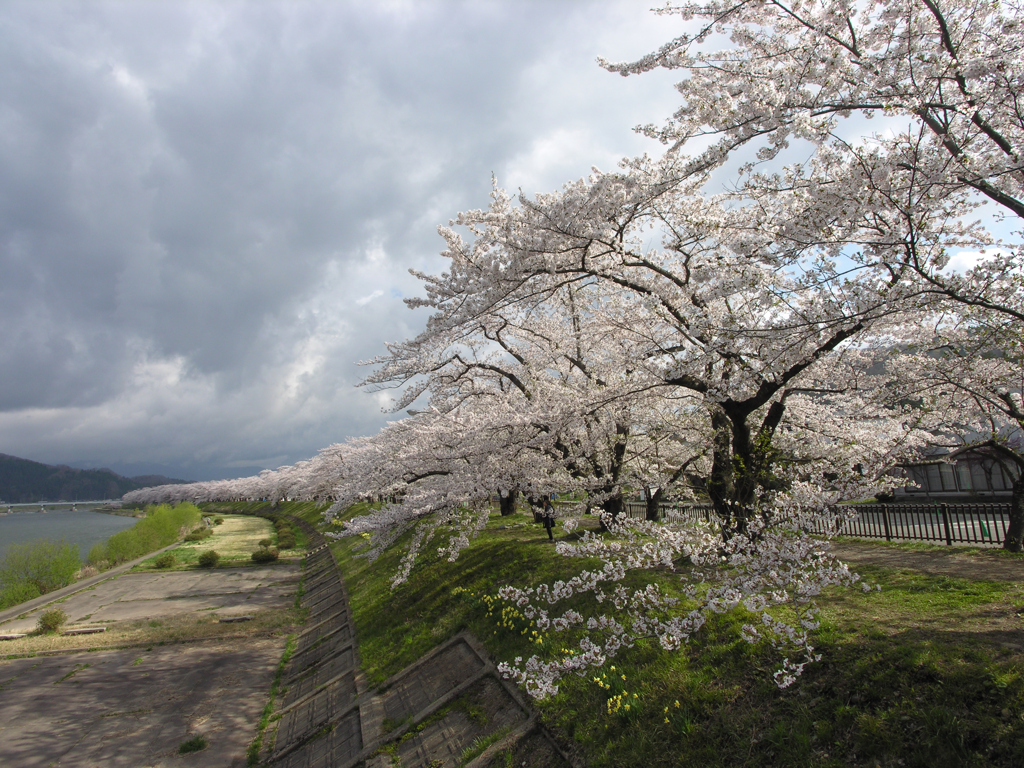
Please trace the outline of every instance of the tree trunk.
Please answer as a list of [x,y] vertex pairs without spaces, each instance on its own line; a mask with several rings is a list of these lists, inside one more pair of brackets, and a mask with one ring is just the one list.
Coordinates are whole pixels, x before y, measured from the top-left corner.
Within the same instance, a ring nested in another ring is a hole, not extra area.
[[650,522],[659,522],[660,503],[664,492],[664,487],[659,488],[657,492],[652,493],[649,486],[645,486],[644,490],[646,507],[645,514],[645,519]]
[[1003,548],[1008,551],[1015,552],[1024,551],[1022,547],[1022,539],[1024,539],[1024,472],[1018,472],[1018,477],[1014,480],[1009,520],[1009,524],[1003,544]]
[[714,408],[711,421],[714,431],[712,468],[707,483],[708,494],[721,523],[723,540],[727,541],[734,535],[747,533],[749,520],[754,513],[759,493],[763,490],[778,490],[781,486],[774,472],[779,458],[770,442],[785,410],[784,402],[778,401],[772,404],[755,436],[747,422],[750,413],[743,403],[727,403]]
[[711,423],[713,430],[713,443],[712,466],[707,482],[707,488],[709,497],[721,524],[723,539],[728,541],[734,533],[741,532],[741,527],[734,518],[734,499],[736,491],[735,472],[735,463],[733,453],[732,424],[724,411],[719,407],[715,407],[711,415]]
[[[623,510],[623,500],[621,494],[607,498],[601,505],[603,513],[610,515],[613,521],[616,523]],[[602,529],[607,529],[602,518]]]
[[499,490],[499,502],[500,514],[503,518],[516,512],[516,500],[518,495],[517,491],[513,489],[505,493]]
[[606,499],[602,504],[603,511],[612,516],[612,518],[617,520],[618,516],[623,512],[623,500],[621,495]]

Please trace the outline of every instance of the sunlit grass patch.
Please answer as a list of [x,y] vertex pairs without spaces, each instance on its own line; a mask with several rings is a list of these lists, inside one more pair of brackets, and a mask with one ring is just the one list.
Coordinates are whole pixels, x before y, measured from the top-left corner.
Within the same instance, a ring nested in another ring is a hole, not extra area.
[[[155,556],[136,566],[136,570],[176,570],[195,568],[204,552],[214,550],[220,555],[219,567],[230,566],[252,565],[252,553],[259,549],[259,540],[274,538],[274,528],[269,520],[258,516],[235,514],[222,514],[224,523],[210,527],[210,535],[201,541],[183,542],[173,550],[175,561],[172,565],[160,568]],[[304,555],[304,542],[297,541],[296,546],[282,553],[282,560],[298,558]]]

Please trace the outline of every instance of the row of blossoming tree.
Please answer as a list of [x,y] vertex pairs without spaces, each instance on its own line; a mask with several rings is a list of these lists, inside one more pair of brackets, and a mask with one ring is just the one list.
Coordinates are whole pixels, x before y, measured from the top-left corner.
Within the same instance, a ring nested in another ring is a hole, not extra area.
[[[331,519],[360,499],[380,502],[366,514],[346,521],[342,535],[370,534],[372,556],[401,540],[407,549],[395,585],[407,579],[421,547],[434,543],[453,561],[485,522],[495,497],[503,515],[558,493],[558,513],[570,530],[583,512],[600,513],[603,527],[557,547],[564,555],[597,557],[603,567],[551,585],[505,587],[500,594],[544,630],[573,633],[573,651],[516,660],[502,668],[538,696],[551,695],[566,672],[582,673],[644,637],[676,650],[715,613],[742,606],[761,618],[743,627],[750,642],[768,639],[785,655],[776,681],[785,687],[813,658],[814,596],[830,584],[853,584],[857,577],[828,554],[826,538],[843,520],[836,503],[884,489],[892,468],[930,446],[983,448],[1015,478],[1006,548],[1019,551],[1024,530],[1024,457],[1022,249],[1016,242],[1024,212],[1024,43],[1019,4],[938,0],[710,2],[664,8],[688,20],[692,30],[635,63],[601,65],[629,77],[658,67],[681,71],[679,110],[664,124],[639,129],[667,145],[661,157],[638,157],[547,194],[511,196],[495,185],[489,208],[463,213],[441,231],[450,265],[443,275],[422,275],[426,296],[407,302],[432,313],[420,336],[388,346],[364,384],[396,390],[395,412],[418,408],[375,435],[331,446],[309,461],[244,479],[142,490],[125,497],[134,501],[314,498],[332,501]],[[630,592],[620,584],[627,573],[652,568],[675,570],[683,563],[689,601],[683,611],[653,583]],[[660,501],[689,496],[710,501],[714,523],[656,515]],[[607,612],[586,617],[561,605],[581,593],[593,593]],[[627,521],[622,504],[629,493],[645,494],[649,519]],[[952,269],[951,258],[967,253],[975,258],[966,268]],[[791,605],[793,620],[780,620],[778,605]]]

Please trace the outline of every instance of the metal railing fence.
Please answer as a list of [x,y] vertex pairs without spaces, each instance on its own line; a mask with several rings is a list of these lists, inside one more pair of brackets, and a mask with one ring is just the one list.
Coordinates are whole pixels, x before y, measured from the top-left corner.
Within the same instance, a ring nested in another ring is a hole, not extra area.
[[[1009,525],[1010,503],[941,503],[867,504],[838,506],[837,513],[850,516],[840,529],[840,535],[890,541],[917,541],[942,542],[946,544],[1001,545]],[[709,522],[715,518],[711,504],[691,503],[678,504],[666,503],[659,505],[659,519],[663,519],[669,513],[688,520]],[[646,504],[642,502],[625,502],[625,513],[631,519],[644,519],[646,515]]]

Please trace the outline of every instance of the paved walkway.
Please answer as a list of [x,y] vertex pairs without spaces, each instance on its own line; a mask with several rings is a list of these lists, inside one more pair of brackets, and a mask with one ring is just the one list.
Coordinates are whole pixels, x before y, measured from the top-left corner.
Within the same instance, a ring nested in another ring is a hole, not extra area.
[[[133,647],[72,647],[80,638],[55,639],[56,646],[39,646],[32,637],[0,643],[0,653],[15,656],[0,660],[0,766],[36,767],[57,766],[132,768],[171,768],[183,762],[198,768],[242,767],[286,641],[283,629],[271,622],[269,630],[251,631],[259,622],[243,625],[251,629],[245,637],[205,637],[192,633],[192,626],[216,627],[213,620],[286,611],[292,606],[300,576],[298,564],[129,574],[128,564],[6,611],[0,632],[30,631],[36,624],[36,613],[58,599],[73,623],[113,625],[102,637],[101,646],[126,637]],[[182,758],[177,751],[184,740],[201,735],[208,741],[204,750]],[[123,622],[141,620],[151,640],[140,641]],[[153,619],[186,614],[183,625]],[[183,635],[175,627],[186,626]]]
[[[200,570],[124,573],[98,582],[92,586],[69,592],[62,600],[60,606],[66,612],[68,624],[65,629],[75,629],[77,625],[92,625],[136,619],[152,619],[181,614],[202,612],[222,618],[244,615],[260,610],[288,607],[299,584],[300,570],[298,563],[279,563],[274,565]],[[0,633],[28,633],[36,628],[39,614],[47,606],[45,602],[27,610],[23,605],[17,616],[0,623]]]
[[914,570],[931,575],[946,575],[964,579],[1020,582],[1024,582],[1024,556],[1008,556],[993,550],[968,551],[958,547],[950,547],[946,549],[917,551],[895,548],[876,543],[845,541],[833,543],[832,550],[844,561],[852,565],[866,564]]
[[[47,768],[54,765],[72,768],[124,768],[188,766],[192,768],[245,768],[246,749],[253,735],[285,643],[284,637],[258,637],[239,642],[230,640],[41,656],[0,662],[0,765],[12,768]],[[207,749],[187,756],[178,755],[179,744],[199,733],[208,740]]]
[[482,646],[467,632],[452,638],[385,682],[375,690],[367,690],[358,666],[358,651],[343,581],[326,541],[312,526],[292,517],[304,529],[310,541],[303,606],[311,612],[285,673],[283,703],[270,754],[263,757],[275,768],[349,768],[361,764],[368,768],[387,768],[397,761],[404,767],[463,766],[470,768],[495,768],[509,764],[539,768],[570,768],[572,763],[540,725],[538,715],[522,697],[518,689],[501,679]]

